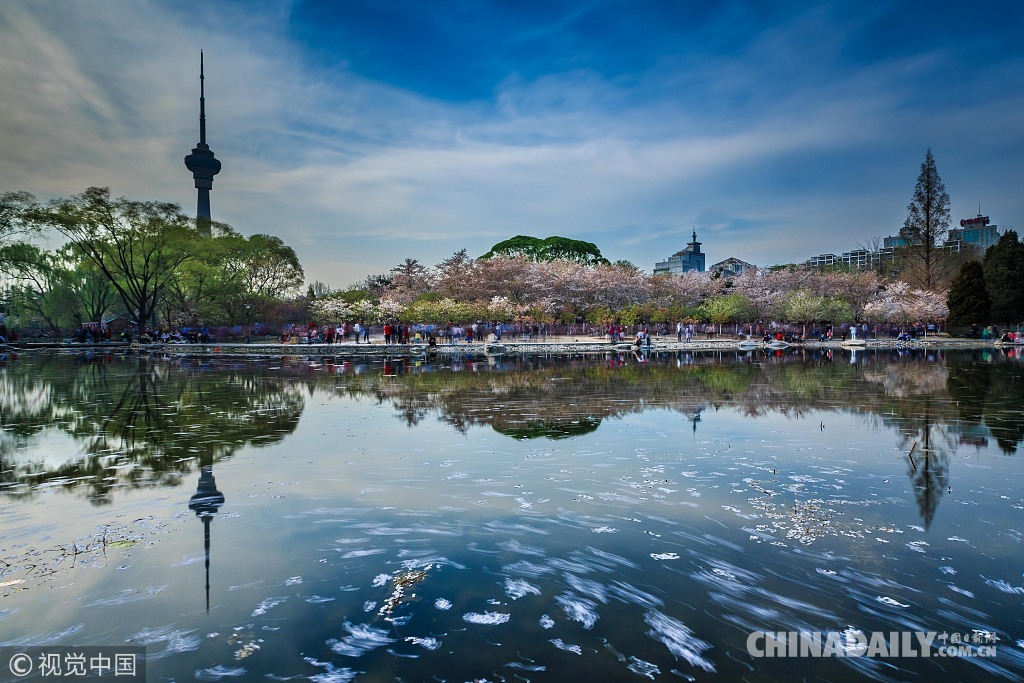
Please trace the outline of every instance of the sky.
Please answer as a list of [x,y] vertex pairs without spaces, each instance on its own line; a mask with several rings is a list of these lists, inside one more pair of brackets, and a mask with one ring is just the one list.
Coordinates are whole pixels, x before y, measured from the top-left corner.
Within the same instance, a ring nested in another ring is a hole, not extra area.
[[308,278],[340,289],[412,258],[429,267],[465,248],[473,258],[513,235],[562,236],[595,243],[608,260],[628,260],[648,272],[698,234],[709,265],[732,256],[762,266],[847,251],[900,230],[926,150],[931,149],[951,202],[953,224],[982,212],[1000,226],[1020,231],[1024,218],[1024,4],[1014,2],[708,1],[414,0],[0,0],[0,192],[22,189],[44,200],[104,185],[116,196],[174,202],[193,215],[197,195],[183,159],[198,142],[199,53],[205,53],[207,142],[223,165],[211,191],[212,216],[243,234],[274,234],[296,250]]

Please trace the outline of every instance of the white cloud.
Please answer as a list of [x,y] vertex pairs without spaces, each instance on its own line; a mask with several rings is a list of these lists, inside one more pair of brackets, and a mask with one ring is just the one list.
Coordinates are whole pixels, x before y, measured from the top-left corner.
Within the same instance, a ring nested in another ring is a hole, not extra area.
[[[941,82],[928,83],[958,56],[950,46],[830,70],[835,38],[807,33],[830,15],[822,10],[764,30],[757,39],[723,56],[692,48],[668,55],[647,71],[614,78],[584,68],[527,79],[512,73],[497,85],[490,101],[441,102],[352,74],[343,63],[321,64],[288,34],[289,2],[258,4],[73,3],[44,1],[0,4],[0,189],[24,189],[43,196],[75,194],[90,185],[109,185],[115,194],[180,202],[190,212],[196,197],[182,159],[197,141],[198,50],[206,49],[209,144],[224,165],[212,193],[214,215],[246,233],[274,233],[296,248],[310,278],[328,281],[338,271],[383,272],[406,256],[432,263],[465,246],[474,254],[515,233],[562,234],[597,242],[610,259],[627,258],[646,268],[682,246],[694,225],[713,260],[734,254],[756,262],[800,260],[820,251],[840,252],[899,223],[926,146],[934,147],[956,211],[980,201],[1018,221],[1021,141],[1020,57],[997,60],[970,94],[951,98]],[[856,32],[861,25],[847,22],[832,29]]]

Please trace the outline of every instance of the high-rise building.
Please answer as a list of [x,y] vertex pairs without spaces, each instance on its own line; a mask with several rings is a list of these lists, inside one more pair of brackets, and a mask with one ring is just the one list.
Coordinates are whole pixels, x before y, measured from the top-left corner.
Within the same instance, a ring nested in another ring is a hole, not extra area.
[[683,249],[670,256],[666,261],[656,263],[653,274],[679,274],[690,271],[705,272],[705,254],[700,251],[701,243],[697,241],[696,234],[694,229],[691,242]]
[[999,241],[1000,234],[997,225],[989,224],[989,216],[982,216],[980,212],[975,218],[964,219],[960,220],[960,228],[950,229],[947,234],[946,247],[959,252],[963,247],[972,247],[978,249],[982,254],[989,247],[995,244]]
[[203,53],[201,51],[200,85],[200,138],[192,153],[184,158],[184,162],[188,170],[192,172],[198,194],[197,203],[197,225],[202,229],[208,232],[210,228],[211,217],[210,198],[209,194],[212,189],[213,178],[221,169],[221,162],[215,158],[206,141],[204,75]]

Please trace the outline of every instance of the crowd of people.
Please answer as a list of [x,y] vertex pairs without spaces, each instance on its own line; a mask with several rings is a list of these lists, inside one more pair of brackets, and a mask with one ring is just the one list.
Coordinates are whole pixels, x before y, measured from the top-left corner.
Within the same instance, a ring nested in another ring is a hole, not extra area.
[[[280,331],[279,340],[284,343],[327,344],[344,343],[425,344],[429,345],[486,342],[542,340],[552,336],[597,337],[616,343],[629,341],[635,344],[649,344],[652,338],[665,339],[674,336],[676,341],[688,343],[702,336],[707,339],[722,337],[800,342],[808,338],[824,342],[834,340],[886,338],[906,341],[934,335],[943,332],[941,324],[931,323],[836,324],[765,323],[716,325],[709,323],[649,323],[592,325],[580,322],[575,324],[526,322],[480,321],[464,324],[450,322],[443,325],[391,321],[380,325],[356,320],[334,325],[321,325],[311,322],[304,326],[290,325]],[[218,328],[216,336],[206,326],[197,328],[147,330],[137,340],[143,343],[210,343],[216,339],[223,342],[237,338],[240,333],[249,341],[252,334],[251,328]],[[82,343],[96,343],[117,340],[130,343],[134,340],[131,326],[119,332],[101,323],[84,323],[75,332],[72,340]],[[1000,333],[995,326],[980,327],[975,324],[969,333],[972,338],[1015,343],[1021,343],[1020,335],[1009,332]],[[258,324],[254,331],[265,339],[265,334]],[[7,334],[0,332],[0,340],[12,338]]]
[[307,344],[353,342],[357,344],[378,341],[388,344],[405,344],[470,343],[489,340],[498,341],[509,338],[526,340],[543,338],[552,334],[547,323],[507,323],[499,321],[480,321],[463,325],[452,323],[438,325],[422,323],[412,324],[395,321],[373,326],[358,320],[336,325],[318,326],[312,322],[304,329],[291,325],[282,330],[280,337],[281,342],[295,342]]

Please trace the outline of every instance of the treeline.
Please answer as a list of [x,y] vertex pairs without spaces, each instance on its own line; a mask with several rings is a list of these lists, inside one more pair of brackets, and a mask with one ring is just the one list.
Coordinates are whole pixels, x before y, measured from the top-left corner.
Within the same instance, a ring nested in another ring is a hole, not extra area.
[[[108,188],[89,188],[82,194],[41,204],[27,193],[0,194],[0,265],[6,281],[2,296],[8,324],[58,331],[89,322],[105,323],[116,320],[139,331],[160,326],[172,328],[210,324],[241,324],[258,319],[283,321],[306,319],[308,302],[300,296],[305,274],[294,250],[275,236],[260,234],[244,237],[222,223],[197,223],[174,204],[111,197]],[[32,239],[48,232],[60,235],[67,241],[55,250],[42,249]]]
[[[337,324],[343,321],[453,323],[481,320],[607,324],[712,323],[718,325],[775,321],[793,323],[860,322],[909,324],[949,319],[953,324],[1017,324],[1024,318],[1024,248],[1011,230],[978,261],[966,263],[949,290],[916,288],[903,280],[868,271],[826,272],[796,266],[747,272],[733,278],[693,272],[680,275],[649,275],[627,262],[608,263],[593,244],[560,238],[537,239],[520,236],[501,243],[481,258],[471,258],[464,249],[432,267],[409,258],[384,273],[339,290],[317,281],[303,291],[304,271],[294,250],[272,235],[242,236],[224,223],[199,224],[173,204],[113,198],[107,188],[90,188],[82,194],[41,203],[26,193],[0,194],[0,267],[4,276],[2,307],[10,321],[23,328],[66,330],[82,323],[118,320],[139,330],[156,327],[174,328],[261,323],[272,328],[293,323]],[[35,245],[34,237],[56,233],[66,241],[53,251]]]

